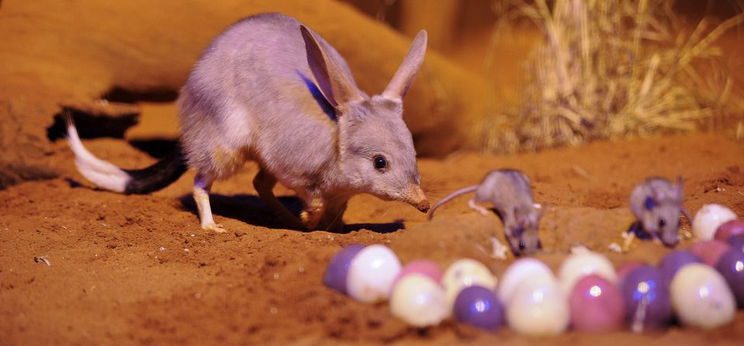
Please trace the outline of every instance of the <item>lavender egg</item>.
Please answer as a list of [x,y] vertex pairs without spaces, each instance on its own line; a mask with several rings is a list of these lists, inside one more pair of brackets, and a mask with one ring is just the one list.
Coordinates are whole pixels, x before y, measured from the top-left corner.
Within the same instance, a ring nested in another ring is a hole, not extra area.
[[684,325],[708,329],[718,327],[728,323],[735,318],[736,302],[724,278],[711,267],[701,264],[691,264],[680,269],[672,281],[670,287],[672,303],[677,316]]
[[679,269],[686,265],[694,263],[702,263],[702,260],[698,256],[687,250],[673,250],[663,257],[658,266],[664,278],[665,285],[669,284]]
[[410,325],[417,327],[423,327],[437,325],[449,314],[445,293],[443,289],[439,283],[432,280],[427,276],[417,273],[412,273],[402,277],[392,291],[390,303],[391,311],[393,315],[405,321]]
[[623,326],[625,315],[625,305],[621,294],[618,288],[613,284],[602,277],[595,274],[591,274],[580,279],[574,286],[569,296],[569,304],[571,311],[571,325],[574,330],[592,332],[603,332],[617,330]]
[[464,323],[483,329],[493,331],[498,330],[505,323],[504,308],[501,302],[492,290],[481,286],[471,286],[464,289],[460,292],[455,300],[453,311],[454,318]]
[[672,316],[672,307],[669,292],[667,286],[664,281],[664,277],[661,271],[650,266],[643,265],[630,272],[620,286],[622,296],[625,303],[626,319],[632,331],[637,332],[664,328],[669,322]]
[[736,219],[736,220],[727,221],[719,226],[715,233],[715,240],[725,241],[732,236],[737,235],[744,235],[744,221]]
[[637,268],[642,265],[644,265],[645,264],[641,262],[631,261],[632,262],[627,262],[618,267],[617,270],[618,282],[622,282],[629,273]]
[[714,240],[706,240],[704,241],[699,241],[695,243],[690,247],[690,251],[694,254],[698,256],[704,263],[710,266],[715,266],[721,256],[726,252],[732,248],[728,243],[722,241]]
[[722,255],[715,268],[723,276],[737,301],[739,308],[744,308],[744,252],[733,249]]
[[345,294],[347,293],[347,281],[348,273],[352,259],[365,247],[359,244],[350,244],[338,251],[331,260],[326,270],[324,277],[324,284],[328,287]]
[[369,303],[373,303],[387,299],[390,293],[394,279],[396,278],[401,269],[401,265],[399,259],[391,249],[383,245],[376,244],[368,246],[361,250],[352,260],[349,268],[347,280],[347,291],[350,296],[359,301]]
[[692,224],[693,232],[698,239],[703,240],[710,240],[714,238],[714,235],[719,226],[726,222],[737,218],[736,214],[727,207],[717,204],[705,204],[695,215]]
[[732,236],[727,239],[727,243],[731,245],[732,249],[738,250],[742,252],[744,252],[744,235],[736,235]]
[[428,277],[435,282],[441,282],[443,274],[443,271],[437,263],[430,260],[421,259],[419,260],[415,260],[410,262],[403,267],[401,271],[396,278],[393,284],[393,288],[397,282],[405,276],[413,273],[417,273]]

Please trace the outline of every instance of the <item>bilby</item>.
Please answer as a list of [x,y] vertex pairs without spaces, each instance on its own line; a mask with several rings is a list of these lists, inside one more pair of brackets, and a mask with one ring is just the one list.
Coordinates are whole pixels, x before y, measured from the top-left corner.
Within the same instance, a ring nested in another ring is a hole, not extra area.
[[525,174],[517,170],[511,169],[500,169],[489,172],[484,178],[480,184],[463,188],[453,192],[439,201],[429,210],[428,218],[432,218],[437,208],[457,197],[466,193],[475,192],[475,196],[469,202],[469,207],[486,216],[488,210],[477,203],[490,203],[493,208],[502,220],[506,237],[512,251],[516,255],[526,254],[531,255],[541,248],[538,231],[540,218],[542,214],[539,204],[534,203],[532,191],[529,180]]
[[[369,193],[383,199],[407,202],[423,212],[428,210],[429,204],[421,188],[412,136],[403,119],[403,99],[424,59],[428,34],[423,30],[416,36],[407,55],[382,93],[370,97],[358,88],[346,62],[330,44],[317,34],[294,19],[280,14],[263,14],[247,18],[231,26],[214,40],[195,65],[182,89],[178,100],[181,131],[179,153],[150,167],[135,171],[121,169],[92,155],[82,145],[72,122],[68,126],[68,139],[76,157],[76,165],[83,176],[101,188],[127,193],[148,193],[173,183],[189,167],[196,171],[193,194],[203,229],[224,232],[224,228],[213,220],[208,194],[214,181],[230,177],[247,161],[256,161],[261,169],[252,182],[260,197],[288,227],[336,230],[343,226],[342,217],[350,197],[356,194]],[[277,182],[295,191],[305,206],[299,217],[293,214],[280,203],[271,190]]]

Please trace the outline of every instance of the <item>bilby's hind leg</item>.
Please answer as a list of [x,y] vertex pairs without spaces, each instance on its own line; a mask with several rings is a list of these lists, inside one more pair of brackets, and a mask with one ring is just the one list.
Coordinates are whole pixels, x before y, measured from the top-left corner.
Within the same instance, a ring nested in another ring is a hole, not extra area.
[[275,196],[273,192],[273,188],[277,181],[271,174],[263,170],[260,170],[253,180],[253,184],[263,202],[266,203],[281,220],[290,227],[299,229],[303,229],[304,227],[303,223],[284,206]]
[[214,221],[209,200],[209,194],[213,180],[211,177],[200,173],[195,176],[194,185],[193,197],[197,206],[202,229],[214,231],[218,233],[223,233],[227,231]]

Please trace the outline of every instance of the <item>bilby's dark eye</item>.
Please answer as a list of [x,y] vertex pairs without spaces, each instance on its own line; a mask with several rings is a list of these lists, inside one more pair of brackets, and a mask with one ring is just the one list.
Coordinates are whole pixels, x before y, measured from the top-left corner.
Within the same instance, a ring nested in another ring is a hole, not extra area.
[[384,156],[380,155],[376,155],[373,159],[374,168],[379,171],[384,171],[388,164],[387,161]]

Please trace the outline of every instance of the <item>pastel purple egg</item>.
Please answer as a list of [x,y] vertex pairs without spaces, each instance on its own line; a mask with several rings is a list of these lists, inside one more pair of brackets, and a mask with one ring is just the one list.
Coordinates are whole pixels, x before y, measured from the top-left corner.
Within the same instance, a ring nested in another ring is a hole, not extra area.
[[347,293],[347,280],[349,268],[352,260],[365,246],[360,244],[350,244],[341,249],[331,260],[326,270],[324,277],[324,284],[333,289],[345,294]]
[[642,265],[644,265],[645,264],[641,262],[631,261],[623,264],[617,268],[618,282],[622,282],[629,273],[635,269]]
[[400,273],[395,280],[392,286],[394,288],[398,281],[406,275],[410,274],[415,273],[421,274],[431,279],[435,282],[440,283],[443,275],[443,272],[441,268],[437,263],[430,260],[421,259],[419,260],[415,260],[410,262],[403,267]]
[[732,236],[727,239],[727,243],[734,249],[744,252],[744,235],[735,235],[733,236]]
[[702,263],[702,260],[698,256],[687,250],[673,250],[663,257],[658,266],[664,278],[664,281],[667,286],[671,281],[678,270],[686,265],[694,263]]
[[744,252],[732,249],[721,256],[715,268],[724,278],[735,297],[739,308],[744,308]]
[[490,289],[480,286],[471,286],[465,288],[460,292],[455,300],[453,308],[453,316],[459,321],[483,329],[493,331],[497,330],[505,324],[505,317],[504,306],[495,293]]
[[734,219],[726,222],[719,226],[715,234],[714,239],[722,241],[726,241],[728,239],[732,236],[737,235],[744,235],[744,222],[738,219]]
[[571,325],[574,330],[592,332],[600,332],[611,331],[620,329],[623,325],[625,317],[625,306],[622,295],[617,287],[607,280],[595,274],[591,274],[580,279],[574,286],[569,295],[569,303],[571,311]]
[[694,254],[698,256],[704,263],[710,266],[715,266],[721,256],[726,252],[732,248],[728,243],[722,241],[716,240],[703,240],[695,243],[690,247],[690,251]]
[[672,316],[672,308],[668,286],[664,281],[664,276],[660,270],[647,265],[643,265],[630,272],[621,285],[621,293],[625,303],[626,319],[632,331],[639,332],[664,328],[669,322]]

